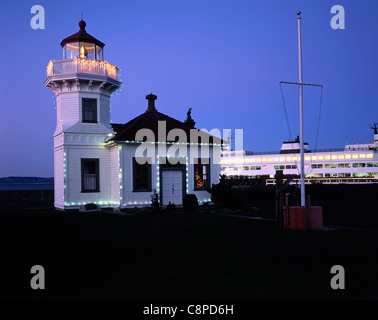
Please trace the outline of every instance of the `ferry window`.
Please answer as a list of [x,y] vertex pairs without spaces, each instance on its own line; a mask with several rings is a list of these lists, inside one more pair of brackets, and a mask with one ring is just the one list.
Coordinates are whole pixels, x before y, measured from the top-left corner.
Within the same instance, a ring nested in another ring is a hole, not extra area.
[[292,165],[292,169],[297,169],[297,165]]
[[358,163],[353,163],[353,166],[354,168],[358,167]]
[[339,172],[338,177],[344,177],[344,173],[340,173]]
[[353,173],[353,177],[365,177],[366,175],[367,174],[363,172],[359,172],[357,173]]
[[374,167],[378,167],[378,162],[376,162],[375,164],[374,162]]
[[349,163],[345,163],[344,166],[345,164],[345,168],[351,168],[351,164]]
[[291,169],[293,167],[290,165],[286,165],[286,169]]
[[331,166],[331,168],[336,168],[338,166],[334,163],[332,163]]
[[325,164],[325,168],[330,168],[330,164]]
[[284,169],[285,166],[284,165],[280,165],[280,169]]
[[368,172],[367,175],[367,177],[373,177],[374,175],[374,173],[372,172]]
[[331,173],[331,175],[330,173],[331,177],[337,177],[337,173]]
[[365,163],[359,163],[359,167],[365,167]]
[[351,177],[351,174],[349,173],[345,173],[345,177]]
[[374,167],[374,163],[367,163],[367,167]]
[[330,173],[325,173],[325,177],[328,178],[330,177]]
[[280,166],[276,165],[274,167],[275,170],[279,169],[279,167]]
[[317,165],[316,164],[312,164],[311,167],[312,168],[317,168]]
[[339,163],[338,166],[338,168],[344,168],[344,164],[343,163]]

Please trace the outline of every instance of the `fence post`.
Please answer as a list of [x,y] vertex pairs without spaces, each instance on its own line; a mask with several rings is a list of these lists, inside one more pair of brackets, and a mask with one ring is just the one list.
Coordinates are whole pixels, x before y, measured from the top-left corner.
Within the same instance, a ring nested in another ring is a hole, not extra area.
[[282,228],[283,224],[283,218],[282,220],[283,211],[282,213],[283,203],[283,196],[282,192],[283,182],[283,170],[276,170],[275,178],[276,180],[276,227],[281,228]]
[[307,195],[306,203],[307,209],[307,230],[310,230],[311,228],[311,195]]

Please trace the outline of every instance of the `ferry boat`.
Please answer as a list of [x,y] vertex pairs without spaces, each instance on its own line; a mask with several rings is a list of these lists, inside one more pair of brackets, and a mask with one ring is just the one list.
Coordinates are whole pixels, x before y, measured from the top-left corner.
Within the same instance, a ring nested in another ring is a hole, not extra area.
[[[378,183],[378,142],[377,125],[375,122],[371,128],[374,129],[374,142],[363,144],[347,144],[344,148],[336,149],[310,150],[309,145],[305,142],[304,147],[305,177],[305,183],[344,184],[363,184]],[[282,170],[284,175],[284,180],[290,179],[290,184],[295,184],[300,183],[300,146],[299,137],[293,141],[289,141],[283,142],[280,152],[270,152],[260,153],[256,152],[223,150],[221,157],[221,174],[231,179],[249,179],[262,178],[266,181],[266,185],[275,185],[275,175],[277,170]]]

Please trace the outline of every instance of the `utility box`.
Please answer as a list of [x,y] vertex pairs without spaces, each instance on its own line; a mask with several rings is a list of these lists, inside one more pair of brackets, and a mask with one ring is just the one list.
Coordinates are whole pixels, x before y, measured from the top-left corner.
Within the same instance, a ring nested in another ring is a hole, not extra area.
[[[288,211],[288,215],[283,216],[289,220],[284,222],[284,225],[288,227],[288,229],[295,230],[300,230],[305,231],[309,229],[312,230],[322,230],[323,227],[322,208],[321,206],[302,207],[303,206],[290,206]],[[308,225],[308,217],[310,214],[310,222]]]

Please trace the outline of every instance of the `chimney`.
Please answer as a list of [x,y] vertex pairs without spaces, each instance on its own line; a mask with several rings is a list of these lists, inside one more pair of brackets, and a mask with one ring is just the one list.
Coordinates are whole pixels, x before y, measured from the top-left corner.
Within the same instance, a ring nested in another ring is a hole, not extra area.
[[157,96],[151,93],[150,94],[146,96],[146,98],[148,101],[148,107],[146,111],[157,111],[155,107],[155,101],[157,98]]

